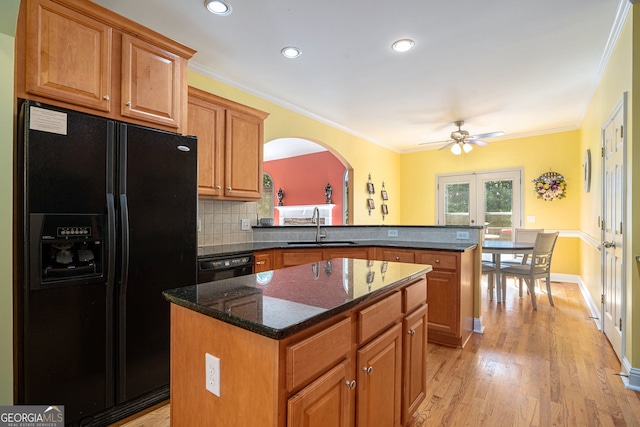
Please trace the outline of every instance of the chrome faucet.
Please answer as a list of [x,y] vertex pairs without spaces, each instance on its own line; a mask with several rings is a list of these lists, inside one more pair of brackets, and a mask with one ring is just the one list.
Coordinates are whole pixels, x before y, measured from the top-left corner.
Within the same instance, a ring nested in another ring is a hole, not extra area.
[[320,215],[319,208],[316,206],[314,209],[312,216],[312,223],[316,224],[316,242],[320,242],[322,238],[323,239],[327,237],[326,231],[325,230],[321,230],[320,225]]

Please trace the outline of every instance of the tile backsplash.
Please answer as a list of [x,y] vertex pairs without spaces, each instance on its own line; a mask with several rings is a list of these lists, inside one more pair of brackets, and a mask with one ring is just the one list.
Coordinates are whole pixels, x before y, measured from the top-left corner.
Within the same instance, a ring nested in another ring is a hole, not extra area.
[[[257,202],[220,201],[204,199],[199,199],[198,204],[198,246],[206,246],[224,244],[247,243],[253,240],[252,226],[256,225],[257,217]],[[241,222],[242,218],[248,220],[249,226],[249,230],[241,230]]]

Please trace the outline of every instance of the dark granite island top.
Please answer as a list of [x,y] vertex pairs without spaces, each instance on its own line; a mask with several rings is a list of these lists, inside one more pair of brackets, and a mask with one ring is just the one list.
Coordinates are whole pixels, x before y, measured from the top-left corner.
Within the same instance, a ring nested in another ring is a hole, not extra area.
[[[172,303],[275,340],[283,339],[357,306],[421,276],[431,271],[431,265],[339,258],[324,261],[191,286],[165,291],[164,297]],[[250,304],[234,304],[234,301],[246,301]]]

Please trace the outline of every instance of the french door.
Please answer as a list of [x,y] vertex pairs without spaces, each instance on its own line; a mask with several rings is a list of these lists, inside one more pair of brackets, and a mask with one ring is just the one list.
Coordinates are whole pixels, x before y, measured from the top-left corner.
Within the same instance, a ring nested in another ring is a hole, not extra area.
[[523,173],[522,169],[503,170],[460,174],[442,175],[437,175],[437,224],[442,225],[471,226],[478,225],[485,227],[484,239],[511,240],[514,228],[519,228],[523,226],[522,177]]
[[626,94],[615,109],[612,115],[603,128],[603,146],[602,231],[601,255],[602,259],[602,284],[603,288],[602,303],[602,328],[618,357],[622,361],[623,343],[624,291],[624,276],[625,268],[624,243],[625,181],[625,128],[624,124],[626,104]]

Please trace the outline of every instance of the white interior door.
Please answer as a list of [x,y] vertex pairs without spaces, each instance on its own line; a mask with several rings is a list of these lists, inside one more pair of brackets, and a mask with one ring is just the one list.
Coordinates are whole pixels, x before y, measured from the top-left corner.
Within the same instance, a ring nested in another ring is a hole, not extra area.
[[603,152],[602,235],[602,276],[603,287],[602,310],[603,315],[602,328],[620,360],[622,360],[623,340],[624,298],[624,231],[625,223],[624,219],[625,203],[625,128],[624,124],[626,100],[626,94],[614,111],[613,115],[603,128]]
[[522,169],[516,169],[451,175],[441,175],[437,177],[437,211],[438,225],[480,225],[485,227],[484,237],[492,239],[511,240],[513,228],[522,227]]

